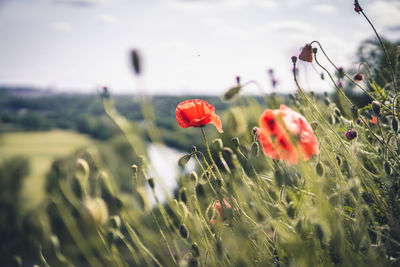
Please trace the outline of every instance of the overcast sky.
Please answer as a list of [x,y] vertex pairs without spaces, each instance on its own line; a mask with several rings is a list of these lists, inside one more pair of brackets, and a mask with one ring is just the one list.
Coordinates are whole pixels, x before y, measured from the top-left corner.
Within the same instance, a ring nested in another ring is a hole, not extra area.
[[[303,44],[318,39],[325,47],[327,52],[339,66],[356,67],[354,55],[357,47],[362,40],[373,36],[371,29],[362,16],[353,11],[353,0],[149,0],[0,0],[0,85],[32,85],[47,88],[75,90],[89,92],[102,85],[107,85],[115,92],[138,92],[139,88],[149,93],[180,94],[221,94],[230,86],[234,84],[235,76],[240,75],[243,81],[258,80],[268,91],[272,91],[266,70],[273,68],[279,83],[278,90],[287,91],[294,89],[291,73],[291,55],[298,55]],[[383,36],[393,40],[400,40],[400,1],[360,0],[360,4]],[[317,72],[308,64],[302,63],[299,67],[302,73],[303,83],[309,90],[327,90],[329,83],[319,81]],[[134,77],[129,62],[129,51],[133,48],[140,49],[144,65],[144,74],[139,84]],[[248,92],[256,89],[249,87]]]

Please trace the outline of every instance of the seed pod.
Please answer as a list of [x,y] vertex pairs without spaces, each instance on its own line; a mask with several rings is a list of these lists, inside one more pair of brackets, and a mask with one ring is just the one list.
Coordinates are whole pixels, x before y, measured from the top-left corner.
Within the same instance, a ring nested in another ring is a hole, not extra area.
[[377,101],[373,101],[372,104],[372,109],[374,113],[376,116],[380,116],[381,112],[381,104]]
[[291,59],[293,64],[296,64],[297,60],[297,57],[296,56],[292,56]]
[[384,165],[385,172],[389,177],[392,173],[392,170],[390,164],[387,162],[385,162]]
[[398,122],[396,118],[394,117],[393,116],[392,123],[392,128],[395,133],[399,132],[398,131]]
[[198,247],[196,243],[193,243],[191,247],[193,257],[198,258],[200,256],[200,252]]
[[318,50],[317,47],[313,47],[312,50],[313,53],[316,54]]
[[183,223],[179,228],[179,232],[181,236],[185,239],[187,239],[189,237],[189,233],[187,228]]
[[318,162],[316,166],[316,171],[317,175],[322,176],[324,175],[325,170],[324,165],[320,162]]
[[251,153],[252,157],[258,157],[259,155],[259,146],[258,142],[253,142],[251,146]]

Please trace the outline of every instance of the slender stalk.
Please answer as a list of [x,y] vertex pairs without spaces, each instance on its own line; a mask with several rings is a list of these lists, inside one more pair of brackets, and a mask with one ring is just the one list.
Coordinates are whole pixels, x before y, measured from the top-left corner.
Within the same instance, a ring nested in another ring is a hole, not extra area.
[[211,161],[218,173],[220,179],[222,180],[222,176],[212,156],[207,139],[205,134],[204,127],[200,127],[201,131],[204,141],[204,143],[205,143],[208,155]]

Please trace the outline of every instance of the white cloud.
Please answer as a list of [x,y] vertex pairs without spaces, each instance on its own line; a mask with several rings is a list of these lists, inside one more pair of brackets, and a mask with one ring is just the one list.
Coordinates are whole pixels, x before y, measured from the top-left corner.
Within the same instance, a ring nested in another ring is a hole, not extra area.
[[316,30],[314,26],[308,23],[296,20],[278,20],[270,23],[263,27],[264,31],[272,31],[287,32],[291,32],[300,33],[298,32],[307,33],[312,33]]
[[171,7],[182,11],[193,12],[193,11],[198,12],[203,12],[216,10],[221,9],[234,8],[257,7],[267,9],[275,8],[279,6],[278,5],[276,0],[202,0],[204,1],[196,0],[171,0],[169,3]]
[[73,28],[71,24],[67,22],[63,21],[58,21],[60,22],[55,22],[51,24],[51,27],[55,30],[61,32],[71,32]]
[[117,18],[113,15],[109,14],[103,14],[98,17],[101,22],[105,24],[113,24],[117,22]]
[[336,7],[330,4],[316,4],[311,7],[312,10],[318,13],[327,14],[331,14],[336,13],[337,9]]
[[393,1],[387,1],[389,2],[381,1],[375,1],[366,7],[366,14],[374,19],[373,21],[378,27],[387,28],[400,26],[400,4]]

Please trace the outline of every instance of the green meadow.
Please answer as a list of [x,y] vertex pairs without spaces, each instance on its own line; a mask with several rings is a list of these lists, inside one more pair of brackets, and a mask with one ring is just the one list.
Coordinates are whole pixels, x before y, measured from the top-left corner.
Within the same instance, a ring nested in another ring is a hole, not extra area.
[[42,200],[43,194],[44,178],[49,170],[53,161],[58,158],[69,156],[80,148],[88,147],[94,144],[93,140],[86,135],[66,130],[51,130],[52,131],[16,132],[4,133],[0,135],[0,158],[4,159],[8,157],[19,156],[25,156],[29,161],[29,166],[30,172],[29,176],[25,179],[22,194],[23,200],[26,204],[24,208],[29,209],[37,205]]

